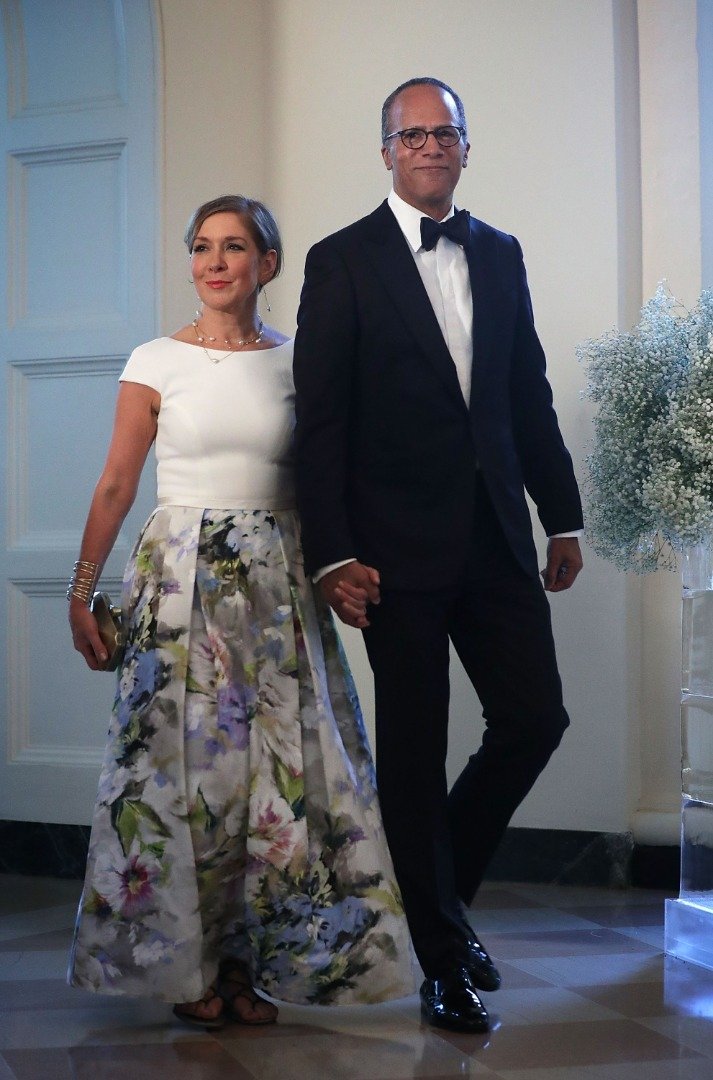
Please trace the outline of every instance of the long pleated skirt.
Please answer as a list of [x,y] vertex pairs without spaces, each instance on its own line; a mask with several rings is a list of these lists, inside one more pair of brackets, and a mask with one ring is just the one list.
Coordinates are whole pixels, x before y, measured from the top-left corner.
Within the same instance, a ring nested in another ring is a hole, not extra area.
[[151,515],[136,544],[124,578],[123,605],[128,633],[93,820],[89,853],[68,976],[72,985],[110,994],[145,995],[172,1002],[196,1001],[215,980],[221,959],[233,957],[248,966],[256,985],[278,999],[307,1004],[369,1003],[409,994],[415,989],[410,939],[380,819],[371,758],[354,688],[328,609],[304,577],[296,516],[292,511],[244,510],[230,511],[161,506]]

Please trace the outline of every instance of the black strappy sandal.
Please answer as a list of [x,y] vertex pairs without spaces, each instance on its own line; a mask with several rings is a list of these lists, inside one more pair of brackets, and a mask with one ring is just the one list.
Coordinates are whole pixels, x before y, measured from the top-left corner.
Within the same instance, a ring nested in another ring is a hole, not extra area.
[[225,1010],[223,1007],[220,1013],[213,1017],[200,1017],[197,1013],[185,1011],[187,1008],[191,1008],[201,1004],[207,1004],[220,996],[213,987],[209,987],[203,997],[196,1002],[175,1004],[173,1008],[173,1014],[179,1021],[189,1026],[212,1030],[216,1030],[223,1027],[226,1021]]
[[[241,1024],[249,1026],[259,1026],[271,1024],[276,1022],[278,1013],[277,1007],[267,1000],[254,990],[248,974],[244,967],[231,958],[221,962],[217,986],[217,990],[224,1003],[224,1015],[229,1019]],[[235,1007],[235,1001],[246,1000],[253,1009],[259,1004],[265,1005],[274,1010],[274,1015],[249,1019],[240,1014]]]

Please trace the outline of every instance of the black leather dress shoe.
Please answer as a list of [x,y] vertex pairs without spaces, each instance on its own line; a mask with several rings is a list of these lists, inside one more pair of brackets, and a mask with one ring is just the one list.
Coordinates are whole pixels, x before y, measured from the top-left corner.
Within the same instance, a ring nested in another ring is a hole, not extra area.
[[487,991],[494,991],[498,989],[501,983],[501,976],[488,954],[476,936],[472,935],[468,942],[465,954],[460,962],[467,968],[474,986],[479,989]]
[[429,1024],[458,1031],[474,1033],[488,1031],[490,1026],[488,1014],[477,994],[467,969],[463,967],[457,969],[442,978],[426,978],[420,988],[421,1010]]

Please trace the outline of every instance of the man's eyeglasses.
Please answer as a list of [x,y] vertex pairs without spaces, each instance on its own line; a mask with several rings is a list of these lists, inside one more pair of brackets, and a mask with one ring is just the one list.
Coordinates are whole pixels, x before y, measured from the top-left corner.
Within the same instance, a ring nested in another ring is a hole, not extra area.
[[457,126],[447,125],[431,129],[427,129],[415,127],[405,129],[394,132],[385,137],[384,142],[396,137],[400,137],[403,144],[410,149],[419,149],[425,145],[430,134],[434,136],[438,144],[443,147],[455,146],[465,135],[465,129]]

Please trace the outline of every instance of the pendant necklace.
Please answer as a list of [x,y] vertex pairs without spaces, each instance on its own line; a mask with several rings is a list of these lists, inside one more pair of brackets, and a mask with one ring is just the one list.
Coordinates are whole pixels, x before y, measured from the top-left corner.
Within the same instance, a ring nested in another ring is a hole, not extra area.
[[227,338],[223,339],[225,345],[229,346],[228,350],[221,355],[215,356],[210,353],[205,341],[211,344],[218,340],[213,336],[209,336],[204,333],[198,325],[198,312],[192,323],[198,341],[209,360],[214,364],[219,363],[237,349],[252,344],[257,344],[262,340],[264,327],[262,319],[258,319],[259,325],[256,334],[252,337],[244,339],[239,338],[234,340]]

